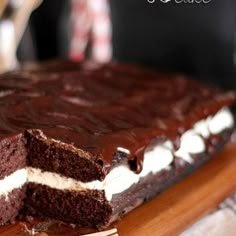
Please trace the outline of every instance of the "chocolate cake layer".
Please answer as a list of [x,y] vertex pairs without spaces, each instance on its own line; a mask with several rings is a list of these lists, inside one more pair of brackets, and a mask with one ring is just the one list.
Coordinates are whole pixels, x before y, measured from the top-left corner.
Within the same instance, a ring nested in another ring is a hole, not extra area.
[[[4,154],[0,166],[4,170],[2,176],[3,182],[17,174],[21,174],[19,189],[24,181],[27,191],[23,213],[44,217],[49,217],[86,226],[102,227],[163,189],[192,170],[214,153],[225,141],[224,132],[233,128],[233,118],[228,108],[234,101],[234,94],[175,74],[166,74],[121,64],[112,64],[101,66],[93,64],[77,64],[66,62],[37,65],[3,75],[0,79],[0,146]],[[5,163],[14,157],[18,160],[10,167]],[[15,214],[9,214],[2,222],[10,221]],[[12,190],[7,189],[9,195],[18,188],[14,185]],[[123,201],[121,197],[128,193],[130,197]],[[146,190],[145,184],[152,186]]]
[[3,224],[10,222],[8,221],[13,221],[18,214],[19,214],[20,209],[22,209],[23,205],[23,200],[25,197],[25,192],[26,188],[25,186],[21,187],[22,188],[12,190],[7,196],[7,197],[3,195],[1,196],[0,197],[0,223]]
[[102,171],[102,167],[99,162],[99,159],[95,156],[91,157],[88,153],[80,149],[75,149],[72,145],[53,141],[43,136],[39,130],[31,130],[25,132],[25,136],[27,140],[27,145],[26,145],[29,154],[27,159],[28,161],[28,165],[36,168],[40,168],[46,171],[60,173],[66,176],[81,180],[81,181],[86,182],[98,179],[104,178],[104,174]]
[[21,134],[19,135],[14,136],[10,137],[7,137],[0,142],[0,151],[1,155],[0,162],[0,180],[16,171],[17,170],[25,167],[26,165],[26,158],[27,152],[25,146],[26,143],[24,138],[23,138]]
[[50,218],[59,220],[70,223],[75,223],[81,226],[95,227],[93,226],[99,227],[103,225],[107,225],[109,221],[112,214],[112,208],[110,204],[105,197],[104,192],[100,191],[93,190],[83,191],[64,191],[53,189],[44,185],[29,183],[27,188],[27,192],[24,211],[26,211],[22,213],[43,218]]

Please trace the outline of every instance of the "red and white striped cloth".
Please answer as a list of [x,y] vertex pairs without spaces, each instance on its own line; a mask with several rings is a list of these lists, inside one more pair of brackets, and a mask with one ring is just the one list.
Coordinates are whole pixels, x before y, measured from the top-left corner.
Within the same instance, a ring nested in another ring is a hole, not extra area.
[[72,4],[72,19],[72,35],[69,55],[70,59],[77,61],[81,61],[87,59],[86,50],[90,47],[91,53],[88,58],[96,61],[100,63],[105,63],[111,60],[112,55],[111,36],[111,28],[110,11],[108,3],[108,0],[71,0]]

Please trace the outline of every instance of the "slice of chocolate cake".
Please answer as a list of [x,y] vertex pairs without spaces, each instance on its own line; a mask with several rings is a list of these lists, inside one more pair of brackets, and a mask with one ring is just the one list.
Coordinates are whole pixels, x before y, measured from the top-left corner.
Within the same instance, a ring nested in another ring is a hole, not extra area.
[[19,211],[22,207],[23,199],[25,196],[25,185],[27,181],[26,158],[26,151],[24,139],[22,139],[22,135],[15,135],[17,136],[7,137],[1,141],[0,146],[0,151],[1,155],[0,162],[0,223],[6,223],[10,220],[13,220],[17,216]]
[[112,64],[101,66],[84,64],[79,65],[68,62],[32,66],[3,75],[0,80],[0,146],[1,150],[0,169],[0,222],[5,223],[14,219],[17,214],[56,219],[88,227],[103,227],[114,221],[194,170],[204,163],[228,141],[235,122],[229,108],[234,101],[233,94],[179,75],[161,73],[121,64]]

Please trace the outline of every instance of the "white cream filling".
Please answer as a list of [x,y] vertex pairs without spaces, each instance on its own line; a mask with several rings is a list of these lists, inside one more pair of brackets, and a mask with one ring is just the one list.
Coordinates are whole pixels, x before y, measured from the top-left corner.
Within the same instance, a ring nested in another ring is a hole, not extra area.
[[196,154],[204,152],[206,147],[205,148],[205,144],[204,140],[196,131],[192,130],[188,130],[188,131],[184,133],[181,137],[180,142],[180,148],[174,153],[177,157],[181,158],[186,161],[190,163],[194,162],[193,161],[192,157],[191,159],[191,154]]
[[[61,190],[73,190],[78,191],[90,189],[104,190],[107,200],[110,201],[113,195],[120,193],[126,190],[134,184],[139,182],[140,178],[144,177],[151,173],[155,174],[161,170],[170,168],[170,167],[175,155],[190,163],[194,162],[190,155],[204,152],[206,147],[203,138],[207,138],[212,134],[217,134],[228,128],[232,128],[234,124],[234,120],[232,115],[228,108],[223,108],[212,117],[209,117],[196,123],[191,130],[186,131],[180,138],[180,148],[174,152],[173,143],[169,140],[152,148],[147,148],[144,154],[143,168],[141,173],[137,174],[130,170],[128,166],[124,165],[113,168],[103,181],[98,181],[98,180],[85,183],[76,180],[72,178],[67,178],[55,173],[43,171],[39,169],[30,167],[23,169],[17,171],[0,181],[0,195],[6,195],[11,191],[16,188],[22,187],[24,183],[31,182],[44,185]],[[130,150],[120,147],[117,149],[128,154]]]
[[214,116],[212,118],[208,124],[209,130],[211,134],[218,134],[222,132],[223,131],[228,128],[232,128],[234,125],[234,120],[233,116],[229,110],[228,108],[223,108]]
[[210,116],[203,120],[197,122],[193,127],[193,129],[187,131],[181,136],[180,143],[180,149],[175,152],[175,156],[181,158],[190,163],[193,163],[193,158],[192,160],[191,154],[195,154],[202,153],[204,152],[206,148],[205,146],[204,137],[206,139],[210,137],[210,135],[214,135],[219,134],[223,131],[234,126],[234,120],[233,116],[228,107],[225,107],[220,110],[213,116]]
[[140,174],[139,175],[140,179],[142,177],[144,177],[150,173],[156,174],[158,172],[166,168],[170,165],[173,160],[173,144],[170,142],[172,141],[167,141],[161,145],[158,145],[153,148],[153,149],[146,151],[145,151],[144,155],[143,168]]
[[21,169],[16,171],[15,172],[1,180],[0,181],[0,195],[4,195],[7,199],[8,196],[8,193],[12,191],[13,189],[20,188],[27,182],[27,170],[25,169]]

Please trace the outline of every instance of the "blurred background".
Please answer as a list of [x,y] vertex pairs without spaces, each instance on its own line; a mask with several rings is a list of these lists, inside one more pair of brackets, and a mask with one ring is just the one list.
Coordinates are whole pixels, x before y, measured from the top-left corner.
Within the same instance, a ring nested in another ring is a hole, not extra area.
[[[14,68],[19,63],[57,59],[72,59],[78,61],[90,59],[105,63],[111,60],[133,63],[154,67],[162,70],[175,71],[188,74],[194,77],[213,81],[225,87],[236,89],[236,0],[212,0],[207,3],[177,3],[173,0],[166,3],[156,0],[151,3],[147,0],[12,0],[1,0],[0,13],[1,17],[0,30],[0,54],[3,66],[2,71]],[[4,53],[8,59],[4,63]]]

